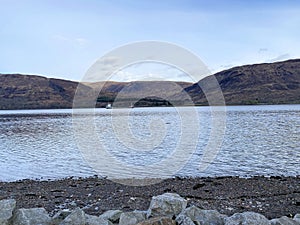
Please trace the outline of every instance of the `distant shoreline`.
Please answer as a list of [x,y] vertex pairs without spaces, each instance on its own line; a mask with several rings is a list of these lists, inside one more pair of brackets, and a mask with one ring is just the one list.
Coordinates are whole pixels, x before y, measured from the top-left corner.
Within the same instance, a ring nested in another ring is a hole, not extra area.
[[[259,103],[261,104],[247,104],[241,105],[237,104],[221,105],[201,105],[197,104],[193,105],[187,105],[169,106],[138,106],[133,108],[156,108],[175,107],[217,107],[222,106],[220,107],[235,106],[272,106],[279,105],[277,106],[292,105],[300,105],[300,101],[299,103],[290,103],[272,104],[268,104],[270,103],[265,104]],[[8,109],[1,109],[0,107],[0,112],[2,111],[6,111],[29,110],[60,110],[69,109],[67,110],[76,109],[105,109],[105,107],[86,108],[82,107],[83,108],[77,108],[67,107],[65,108],[34,108]],[[112,107],[112,109],[130,109],[130,107]]]

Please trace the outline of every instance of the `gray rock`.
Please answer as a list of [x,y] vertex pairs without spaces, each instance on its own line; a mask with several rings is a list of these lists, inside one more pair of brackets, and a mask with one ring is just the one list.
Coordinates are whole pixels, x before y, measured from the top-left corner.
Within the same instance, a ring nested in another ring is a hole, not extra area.
[[147,217],[165,216],[169,216],[171,217],[175,215],[176,216],[182,212],[186,207],[187,206],[187,202],[185,199],[174,193],[165,193],[165,194],[157,196],[152,197],[151,203],[147,213]]
[[193,206],[184,210],[184,211],[182,214],[188,217],[195,223],[203,225],[223,225],[224,223],[224,219],[228,216],[219,213],[218,211],[214,210],[203,210],[198,208],[194,206]]
[[118,222],[120,218],[120,216],[122,212],[121,210],[109,210],[105,212],[99,216],[101,218],[107,220],[109,220],[114,223]]
[[8,199],[4,200],[1,200],[0,203],[0,225],[7,225],[9,221],[10,218],[12,218],[13,212],[16,206],[16,201],[13,199]]
[[77,208],[61,222],[60,225],[85,225],[86,223],[86,219],[85,214],[83,210],[79,208]]
[[294,220],[289,218],[285,216],[282,217],[274,219],[271,220],[271,225],[299,225],[299,223]]
[[134,211],[132,212],[125,212],[120,215],[119,225],[133,225],[145,220],[146,218],[146,213],[142,211]]
[[296,214],[293,219],[294,220],[300,224],[300,214]]
[[178,225],[195,225],[195,224],[190,217],[189,217],[185,215],[181,214],[176,217],[176,221]]
[[166,217],[154,217],[156,218],[152,218],[141,222],[136,225],[176,225],[176,221],[171,219],[172,218]]
[[48,214],[44,208],[33,208],[29,209],[19,209],[15,211],[12,224],[15,225],[49,225],[51,221],[51,219]]
[[67,216],[71,214],[71,211],[69,209],[66,209],[62,210],[56,213],[52,218],[51,225],[59,225]]
[[258,225],[256,224],[263,225],[270,225],[271,223],[267,218],[260,214],[253,212],[245,212],[243,213],[236,213],[230,217],[225,218],[225,225]]
[[102,218],[100,218],[96,216],[88,215],[87,214],[85,215],[86,219],[86,223],[84,224],[89,225],[113,225],[113,223],[108,220],[106,220]]

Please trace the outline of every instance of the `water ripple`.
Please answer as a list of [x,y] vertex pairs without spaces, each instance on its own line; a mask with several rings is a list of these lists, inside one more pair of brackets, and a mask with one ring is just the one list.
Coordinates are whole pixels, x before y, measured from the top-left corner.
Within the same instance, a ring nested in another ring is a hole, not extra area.
[[[270,175],[299,175],[300,161],[300,105],[287,105],[285,106],[239,106],[227,107],[227,126],[222,148],[216,158],[204,172],[199,172],[198,167],[203,155],[203,151],[209,138],[211,118],[209,107],[197,108],[200,120],[200,133],[197,148],[188,164],[184,165],[177,175],[188,176],[222,176],[235,175],[239,176]],[[0,111],[0,144],[1,148],[0,155],[0,180],[9,181],[27,178],[61,178],[71,176],[90,176],[96,174],[93,170],[83,159],[76,143],[73,132],[71,110],[28,110],[26,111]],[[150,165],[172,154],[180,137],[180,119],[176,112],[173,108],[140,108],[132,110],[129,117],[129,126],[132,133],[141,143],[146,139],[152,137],[149,131],[150,121],[159,119],[164,122],[166,130],[164,138],[155,148],[150,150],[145,144],[143,151],[133,151],[115,136],[111,121],[111,115],[110,110],[96,109],[95,124],[97,134],[102,143],[115,158],[132,165]],[[117,114],[121,117],[127,115],[127,110],[119,110]],[[82,118],[90,115],[83,114]],[[158,171],[149,171],[155,173]]]

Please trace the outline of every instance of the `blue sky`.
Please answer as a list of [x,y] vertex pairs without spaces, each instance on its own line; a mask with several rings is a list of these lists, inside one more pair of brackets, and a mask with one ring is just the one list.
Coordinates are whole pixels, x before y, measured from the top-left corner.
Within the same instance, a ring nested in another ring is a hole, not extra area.
[[[36,74],[74,80],[80,80],[91,65],[102,55],[119,46],[136,41],[153,40],[170,42],[186,48],[199,56],[212,72],[218,71],[238,65],[286,60],[292,58],[300,58],[300,1],[278,0],[226,0],[210,0],[153,0],[149,1],[137,0],[104,0],[0,0],[0,73],[13,73]],[[136,71],[130,69],[122,73],[132,77],[135,72],[149,74],[154,73],[147,65],[144,69],[141,65]],[[179,79],[174,71],[167,70],[165,76],[171,79]],[[153,71],[159,73],[164,73],[164,67]],[[120,76],[119,80],[127,80]]]

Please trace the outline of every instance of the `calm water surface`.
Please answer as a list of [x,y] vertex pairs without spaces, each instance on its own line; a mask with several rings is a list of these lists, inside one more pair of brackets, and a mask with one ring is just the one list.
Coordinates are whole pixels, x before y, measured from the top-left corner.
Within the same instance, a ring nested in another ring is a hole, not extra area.
[[[197,146],[190,160],[177,174],[183,176],[220,176],[235,175],[239,176],[270,175],[300,175],[300,105],[273,106],[231,106],[226,108],[226,130],[220,151],[208,168],[204,171],[199,171],[198,167],[211,130],[211,113],[209,107],[196,107],[199,117],[199,125],[200,129]],[[84,177],[97,174],[83,158],[76,141],[72,119],[72,110],[17,110],[15,111],[0,111],[0,181],[10,181],[27,178],[36,178],[51,179],[72,176],[79,176]],[[97,133],[101,142],[116,159],[133,165],[150,165],[163,158],[167,157],[174,150],[181,135],[181,120],[175,108],[136,108],[132,109],[117,109],[120,117],[130,110],[128,124],[130,132],[140,141],[136,148],[144,148],[148,151],[132,151],[117,138],[112,123],[111,110],[101,109],[96,109],[94,121]],[[155,130],[162,128],[158,126],[149,128],[151,121],[159,119],[165,124],[165,132],[163,137],[156,137],[160,141],[155,147],[149,150],[143,140],[151,135],[151,128],[155,138]],[[191,109],[185,108],[187,113]],[[82,118],[88,116],[83,114]]]

